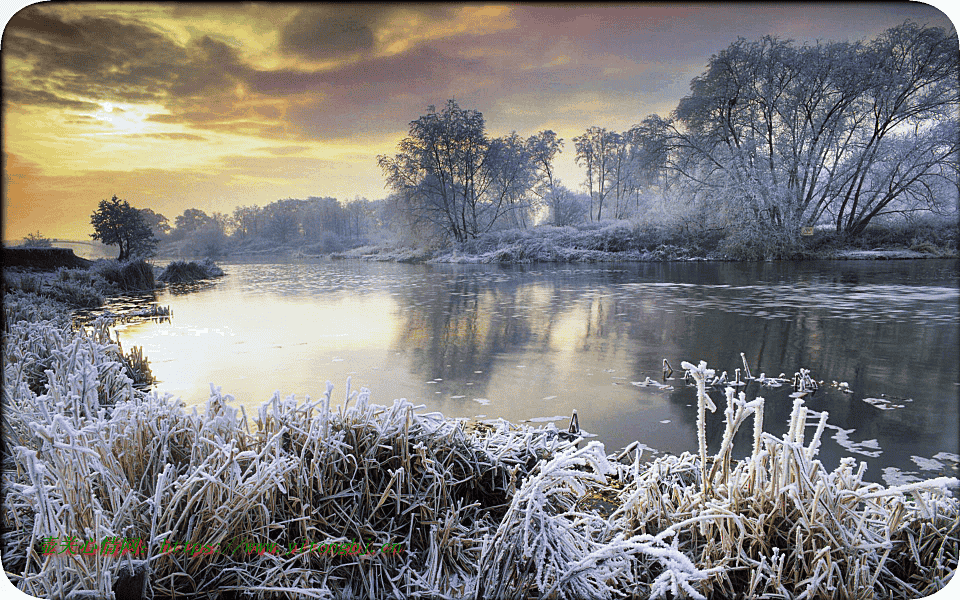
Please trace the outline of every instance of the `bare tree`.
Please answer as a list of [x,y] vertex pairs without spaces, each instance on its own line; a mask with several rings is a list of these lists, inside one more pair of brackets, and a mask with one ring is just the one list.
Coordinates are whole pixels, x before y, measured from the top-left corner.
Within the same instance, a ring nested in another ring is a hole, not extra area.
[[528,138],[526,144],[534,175],[533,185],[531,191],[540,200],[539,204],[547,209],[550,221],[555,225],[560,226],[578,222],[582,216],[582,211],[571,203],[571,192],[560,183],[555,177],[553,162],[557,154],[561,152],[564,141],[551,130],[544,130]]
[[486,135],[483,115],[476,110],[463,110],[451,99],[441,113],[431,106],[426,114],[410,124],[410,134],[399,143],[399,153],[392,157],[382,155],[377,158],[389,186],[393,189],[411,227],[432,230],[435,235],[463,242],[491,229],[500,217],[516,207],[510,202],[514,194],[512,176],[497,170],[514,168],[509,159],[511,143],[502,140],[492,143]]
[[578,164],[586,169],[586,178],[584,183],[590,196],[590,218],[594,219],[594,206],[596,206],[596,220],[601,220],[605,200],[609,192],[609,181],[615,160],[614,153],[619,135],[604,128],[593,126],[586,130],[584,134],[573,139],[576,151],[576,160]]
[[869,44],[841,42],[800,47],[768,36],[753,43],[740,39],[711,60],[707,72],[691,82],[691,95],[681,100],[673,116],[672,164],[698,197],[733,220],[757,222],[780,231],[790,231],[831,217],[838,231],[857,236],[873,218],[889,212],[934,207],[945,180],[954,177],[958,148],[956,126],[958,63],[956,36],[943,30],[907,23],[889,30]]

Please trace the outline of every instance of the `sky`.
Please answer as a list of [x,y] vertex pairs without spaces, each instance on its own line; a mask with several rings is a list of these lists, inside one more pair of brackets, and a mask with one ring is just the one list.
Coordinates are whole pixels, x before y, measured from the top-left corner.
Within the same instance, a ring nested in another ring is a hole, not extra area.
[[454,98],[462,108],[481,111],[491,137],[516,132],[525,137],[550,128],[566,141],[556,166],[563,184],[579,190],[583,173],[575,164],[572,139],[592,125],[622,132],[652,113],[668,116],[712,57],[740,37],[752,40],[769,34],[799,42],[869,39],[906,20],[951,29],[955,24],[937,7],[919,3],[585,4],[459,5],[455,4],[111,3],[55,2],[5,7],[1,48],[3,75],[3,240],[16,240],[32,232],[59,239],[90,239],[90,217],[99,201],[116,195],[139,208],[150,208],[171,220],[188,208],[231,213],[235,207],[313,196],[384,198],[387,194],[376,156],[394,154],[411,121]]

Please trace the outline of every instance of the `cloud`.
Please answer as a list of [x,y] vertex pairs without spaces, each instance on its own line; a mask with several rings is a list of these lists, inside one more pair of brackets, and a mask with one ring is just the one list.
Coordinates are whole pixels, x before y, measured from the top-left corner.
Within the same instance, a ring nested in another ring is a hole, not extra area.
[[334,7],[311,7],[300,10],[281,30],[279,36],[279,46],[282,51],[313,59],[329,59],[342,58],[346,54],[367,52],[375,48],[376,38],[373,30],[379,12],[365,6],[354,6],[347,4]]
[[195,134],[176,132],[156,132],[152,133],[125,134],[123,137],[129,138],[150,138],[166,140],[199,141],[207,141],[207,138]]
[[39,89],[6,89],[3,98],[4,103],[10,105],[28,105],[85,111],[90,111],[98,109],[99,105],[94,103],[68,99],[47,91]]
[[266,147],[258,148],[255,150],[269,153],[278,156],[284,156],[299,153],[303,151],[309,150],[309,146],[284,146],[282,147]]
[[41,92],[92,99],[119,100],[140,102],[161,99],[172,81],[178,78],[182,65],[190,61],[185,51],[153,28],[137,22],[123,22],[111,18],[86,16],[70,21],[35,7],[27,7],[13,16],[4,33],[4,51],[13,61],[13,81],[4,82],[6,88],[24,91],[19,100],[29,102],[43,98]]

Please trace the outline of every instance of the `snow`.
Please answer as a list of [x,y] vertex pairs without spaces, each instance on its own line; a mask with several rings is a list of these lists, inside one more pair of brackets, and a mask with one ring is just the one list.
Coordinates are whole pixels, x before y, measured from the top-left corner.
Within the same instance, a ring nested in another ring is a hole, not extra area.
[[834,256],[838,259],[856,260],[911,259],[915,259],[930,258],[929,254],[924,253],[911,250],[841,250],[835,252]]

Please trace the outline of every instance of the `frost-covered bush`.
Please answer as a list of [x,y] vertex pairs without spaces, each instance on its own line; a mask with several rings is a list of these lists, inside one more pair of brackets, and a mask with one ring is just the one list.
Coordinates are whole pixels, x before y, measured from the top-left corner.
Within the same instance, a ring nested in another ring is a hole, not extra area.
[[42,287],[42,281],[41,277],[35,274],[9,271],[4,273],[3,280],[3,287],[5,293],[20,291],[24,293],[40,294]]
[[43,288],[42,295],[76,308],[94,308],[104,304],[105,298],[102,292],[92,285],[80,282],[56,280]]
[[[211,591],[243,590],[252,597],[274,597],[279,593],[325,597],[428,597],[461,595],[474,577],[485,537],[502,518],[511,494],[540,459],[570,446],[552,429],[515,428],[501,422],[466,435],[461,425],[435,413],[420,414],[404,399],[385,407],[370,403],[368,391],[347,392],[342,408],[332,407],[332,384],[320,401],[271,398],[251,420],[214,386],[202,414],[166,397],[138,392],[115,355],[120,350],[98,327],[87,333],[52,324],[20,321],[4,337],[3,440],[5,449],[2,551],[6,573],[21,590],[38,597],[109,597],[132,584],[129,569],[145,578],[145,597],[204,597]],[[41,540],[69,536],[98,542],[115,537],[142,539],[145,547],[139,556],[106,555],[84,563],[66,555],[42,555]],[[311,550],[311,544],[359,541],[372,548],[399,543],[400,555],[332,555]],[[163,540],[217,547],[216,553],[162,552]],[[273,549],[255,553],[229,550],[240,541],[252,541]]]
[[69,306],[60,301],[33,293],[27,293],[20,290],[7,290],[3,296],[4,324],[5,332],[11,325],[21,321],[48,321],[60,324],[66,324],[69,320]]
[[[726,389],[725,429],[718,451],[711,453],[705,437],[705,410],[717,410],[708,388],[715,372],[701,364],[682,363],[698,386],[698,452],[663,456],[643,465],[638,453],[630,466],[611,461],[597,445],[566,449],[538,467],[513,497],[510,507],[485,549],[472,593],[477,597],[785,598],[917,598],[941,589],[956,571],[960,544],[960,507],[950,491],[960,484],[955,478],[941,478],[889,488],[863,481],[864,466],[847,457],[831,472],[815,459],[828,415],[807,409],[799,398],[794,403],[789,432],[780,439],[763,431],[764,400]],[[732,459],[733,441],[740,427],[752,420],[753,452],[743,460]],[[587,501],[600,496],[611,509]]]
[[223,270],[214,263],[212,259],[208,258],[201,262],[174,261],[169,264],[157,279],[162,282],[169,283],[180,283],[220,277],[224,275]]
[[121,262],[114,260],[99,260],[91,269],[93,274],[102,278],[115,289],[121,291],[130,291],[153,290],[157,286],[152,266],[141,258]]
[[494,231],[456,245],[452,251],[437,258],[436,262],[475,263],[592,262],[626,260],[647,260],[651,261],[678,260],[704,256],[715,249],[721,236],[718,232],[706,232],[696,235],[678,225],[646,224],[642,226],[629,221],[604,220],[600,222],[582,223],[575,227],[557,227],[544,225],[532,228]]
[[725,237],[720,241],[716,251],[721,257],[737,260],[789,259],[801,257],[801,249],[799,232],[789,228],[781,229],[765,226],[759,222],[753,221],[749,222],[745,221],[741,223],[736,227],[729,229]]

